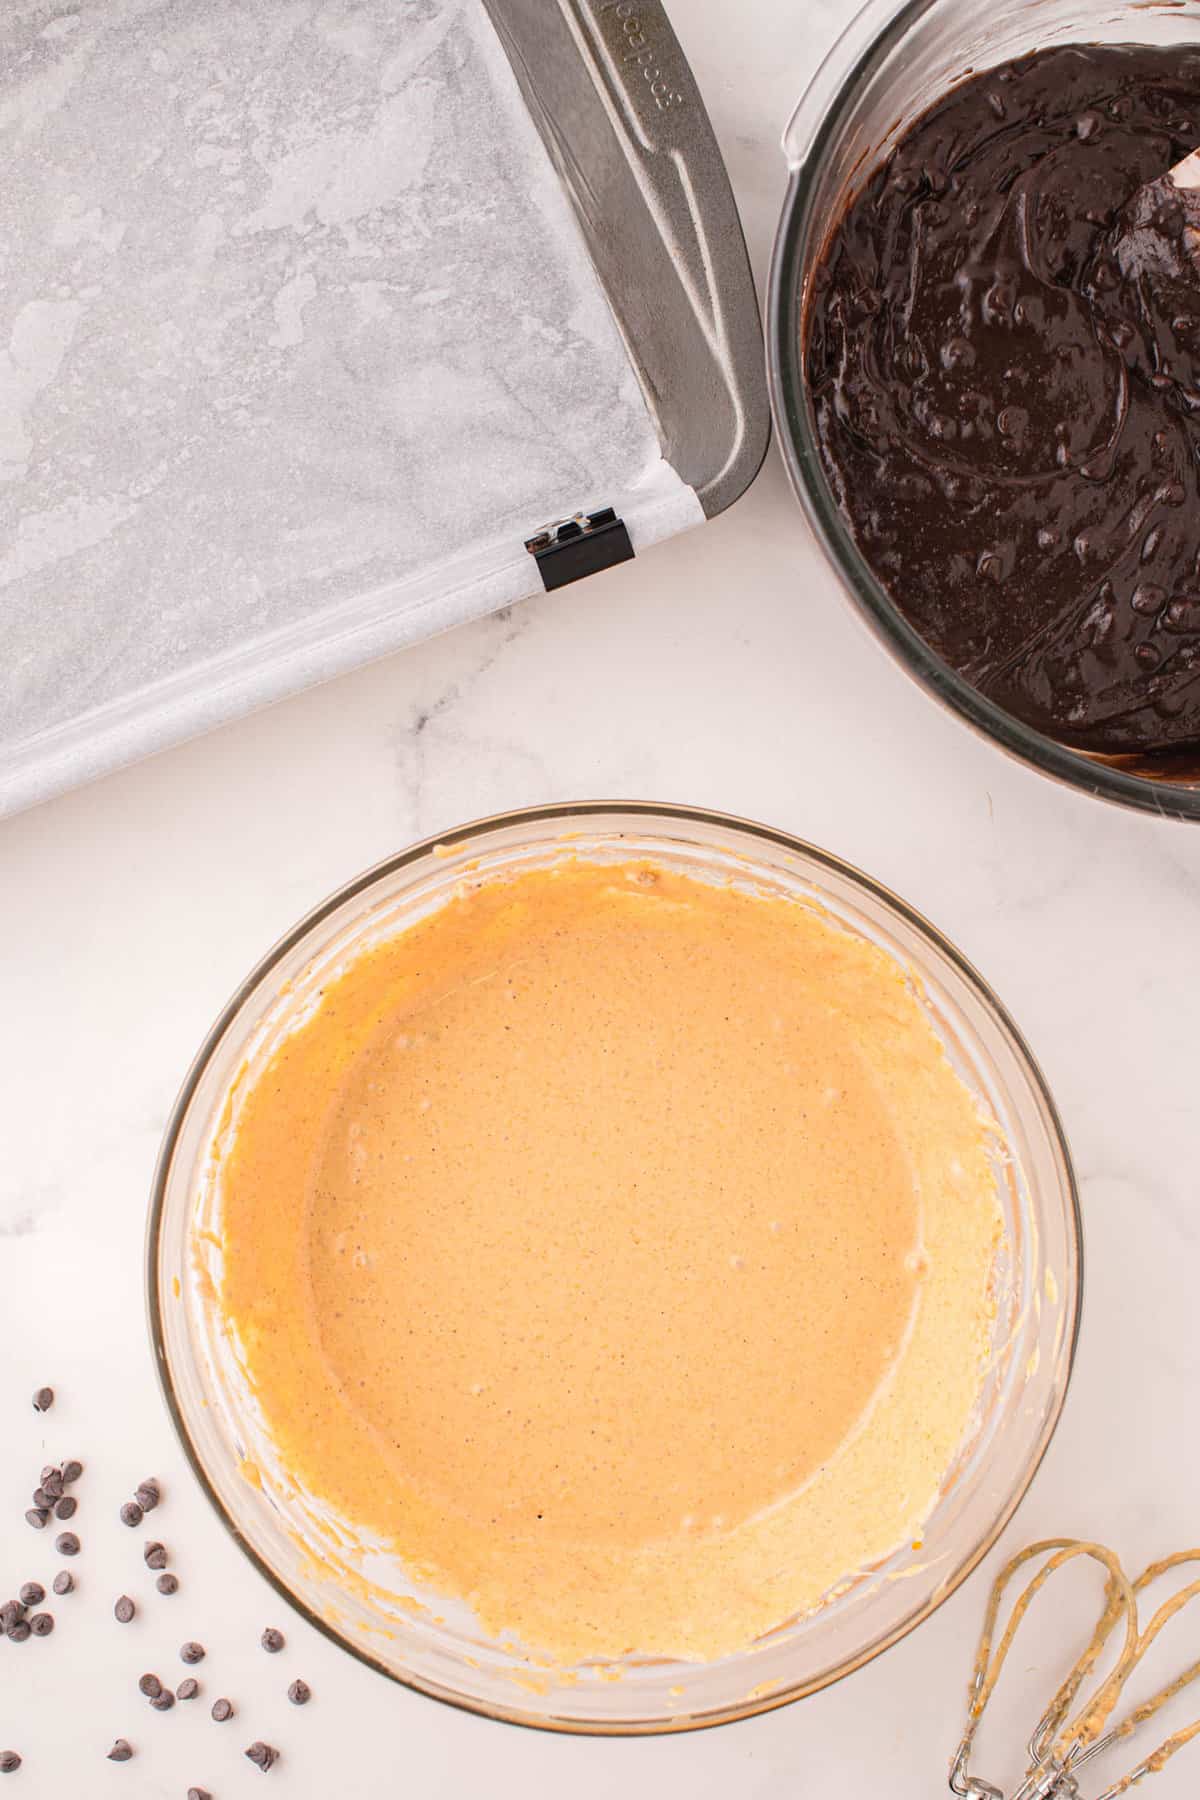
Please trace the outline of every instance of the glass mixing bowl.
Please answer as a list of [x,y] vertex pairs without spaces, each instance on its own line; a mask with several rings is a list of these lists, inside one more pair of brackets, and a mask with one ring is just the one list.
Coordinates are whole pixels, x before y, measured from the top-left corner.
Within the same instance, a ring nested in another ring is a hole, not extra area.
[[[985,983],[937,931],[874,882],[829,855],[777,831],[714,814],[636,802],[548,806],[472,824],[401,852],[332,896],[272,949],[230,1002],[199,1053],[172,1113],[155,1179],[148,1235],[149,1307],[155,1354],[169,1410],[197,1475],[232,1534],[282,1594],[320,1628],[375,1668],[425,1693],[495,1717],[564,1730],[634,1734],[697,1727],[742,1717],[810,1692],[861,1665],[916,1625],[950,1594],[988,1550],[1023,1495],[1049,1442],[1063,1403],[1073,1356],[1080,1300],[1080,1225],[1070,1160],[1051,1097],[1017,1030]],[[316,1005],[330,969],[447,901],[460,879],[542,866],[566,854],[602,862],[646,856],[702,879],[737,883],[817,904],[846,930],[872,940],[903,965],[953,1064],[1004,1133],[993,1168],[1007,1235],[991,1364],[976,1418],[927,1524],[922,1542],[859,1574],[821,1611],[785,1623],[739,1655],[700,1665],[634,1659],[563,1672],[546,1668],[481,1635],[469,1617],[442,1601],[414,1611],[412,1581],[389,1555],[365,1553],[276,1467],[263,1421],[212,1303],[221,1263],[219,1154],[245,1087],[281,1039]]]
[[1200,819],[1200,750],[1153,757],[1104,757],[1075,750],[1038,733],[986,698],[937,656],[894,606],[854,543],[823,469],[803,369],[801,329],[809,279],[834,221],[912,121],[963,77],[1043,47],[1081,42],[1200,43],[1200,0],[1059,0],[887,0],[869,0],[826,58],[797,108],[783,139],[791,174],[773,254],[768,303],[768,360],[773,412],[794,489],[850,599],[896,660],[942,703],[1005,749],[1047,774],[1100,797],[1179,819]]

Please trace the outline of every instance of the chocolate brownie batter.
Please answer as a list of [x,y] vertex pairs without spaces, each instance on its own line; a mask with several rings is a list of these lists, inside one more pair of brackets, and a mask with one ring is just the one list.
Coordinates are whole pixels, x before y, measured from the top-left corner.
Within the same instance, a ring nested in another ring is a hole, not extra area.
[[1188,204],[1168,190],[1140,192],[1200,143],[1200,51],[1132,46],[1073,46],[1037,53],[964,82],[912,126],[833,230],[812,284],[805,322],[807,368],[824,467],[861,551],[896,605],[939,654],[993,700],[1041,731],[1084,749],[1108,753],[1164,751],[1200,741],[1200,276],[1192,267]]

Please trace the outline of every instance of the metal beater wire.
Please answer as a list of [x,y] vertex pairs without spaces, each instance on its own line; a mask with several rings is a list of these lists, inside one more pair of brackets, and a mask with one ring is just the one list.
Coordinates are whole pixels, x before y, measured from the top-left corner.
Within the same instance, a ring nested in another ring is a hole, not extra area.
[[[1076,1773],[1095,1757],[1131,1735],[1200,1676],[1199,1659],[1110,1728],[1109,1721],[1130,1678],[1165,1627],[1200,1594],[1200,1578],[1191,1582],[1160,1605],[1143,1631],[1140,1626],[1138,1600],[1147,1588],[1165,1575],[1188,1564],[1200,1564],[1200,1549],[1180,1552],[1152,1564],[1131,1583],[1114,1553],[1098,1543],[1057,1537],[1036,1543],[1019,1552],[999,1572],[991,1590],[973,1672],[967,1724],[950,1771],[950,1790],[962,1800],[1007,1800],[1004,1791],[969,1773],[968,1766],[978,1729],[1020,1626],[1036,1596],[1056,1573],[1078,1558],[1091,1559],[1105,1570],[1104,1604],[1094,1633],[1043,1714],[1028,1745],[1029,1761],[1024,1778],[1009,1800],[1083,1800]],[[1147,1775],[1156,1772],[1180,1749],[1200,1734],[1200,1719],[1170,1736],[1126,1775],[1096,1796],[1094,1800],[1116,1800]],[[1123,1625],[1123,1642],[1114,1668],[1077,1711],[1071,1710],[1117,1628]],[[1048,1558],[1019,1594],[1001,1638],[992,1650],[1004,1595],[1021,1568],[1040,1556]]]

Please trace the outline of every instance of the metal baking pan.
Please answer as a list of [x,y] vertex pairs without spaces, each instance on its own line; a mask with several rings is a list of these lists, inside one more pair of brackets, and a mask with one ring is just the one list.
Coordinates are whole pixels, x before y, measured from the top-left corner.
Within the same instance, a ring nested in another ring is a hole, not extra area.
[[92,0],[67,16],[47,0],[15,0],[0,20],[0,268],[0,813],[15,810],[364,661],[620,559],[729,506],[758,472],[770,431],[757,305],[736,207],[702,99],[658,0],[340,0],[318,7],[220,0]]

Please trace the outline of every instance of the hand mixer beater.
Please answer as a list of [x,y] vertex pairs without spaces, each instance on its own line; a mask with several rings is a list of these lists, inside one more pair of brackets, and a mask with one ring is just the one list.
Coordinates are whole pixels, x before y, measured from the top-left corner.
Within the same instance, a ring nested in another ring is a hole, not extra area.
[[[1167,1737],[1129,1772],[1096,1794],[1086,1794],[1078,1778],[1087,1764],[1140,1729],[1200,1675],[1200,1659],[1112,1724],[1126,1685],[1166,1626],[1200,1593],[1200,1578],[1191,1581],[1160,1604],[1143,1629],[1139,1616],[1139,1599],[1155,1581],[1189,1564],[1200,1565],[1200,1548],[1181,1552],[1154,1563],[1132,1582],[1111,1550],[1093,1542],[1058,1537],[1035,1543],[1014,1556],[1001,1570],[993,1584],[974,1667],[966,1728],[952,1765],[949,1786],[958,1800],[1114,1800],[1161,1767],[1200,1732],[1200,1719]],[[968,1772],[976,1736],[1020,1626],[1034,1599],[1056,1573],[1078,1558],[1090,1558],[1105,1570],[1104,1603],[1095,1631],[1037,1725],[1027,1747],[1028,1763],[1020,1785],[1011,1794]],[[997,1644],[996,1631],[1004,1595],[1019,1572],[1040,1557],[1047,1557],[1019,1594]],[[1122,1643],[1114,1666],[1085,1700],[1079,1695],[1117,1633]]]

